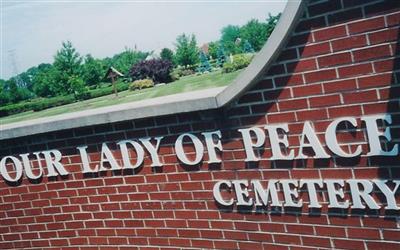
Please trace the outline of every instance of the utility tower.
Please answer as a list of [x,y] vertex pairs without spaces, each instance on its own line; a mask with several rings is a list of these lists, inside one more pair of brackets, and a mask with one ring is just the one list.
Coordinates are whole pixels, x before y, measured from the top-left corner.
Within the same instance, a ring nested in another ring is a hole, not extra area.
[[23,81],[19,75],[17,64],[17,59],[15,51],[15,49],[10,49],[12,50],[8,50],[8,54],[10,63],[9,65],[11,68],[13,76],[15,77],[17,86],[22,88],[27,87],[24,85],[26,85],[24,81]]

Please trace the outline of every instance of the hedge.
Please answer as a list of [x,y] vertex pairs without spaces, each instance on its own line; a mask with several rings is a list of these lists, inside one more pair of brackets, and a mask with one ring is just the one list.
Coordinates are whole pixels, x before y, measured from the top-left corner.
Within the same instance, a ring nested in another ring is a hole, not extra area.
[[[35,99],[28,101],[22,102],[15,104],[10,104],[6,106],[0,108],[0,117],[3,117],[11,115],[28,111],[39,111],[50,108],[68,104],[78,101],[73,95],[68,95],[66,96],[61,96],[49,98],[43,98]],[[80,95],[79,94],[79,99],[83,100],[90,99],[107,95],[113,94],[113,85],[108,87],[91,90]],[[128,84],[124,83],[118,83],[116,87],[117,87],[118,92],[128,90]]]

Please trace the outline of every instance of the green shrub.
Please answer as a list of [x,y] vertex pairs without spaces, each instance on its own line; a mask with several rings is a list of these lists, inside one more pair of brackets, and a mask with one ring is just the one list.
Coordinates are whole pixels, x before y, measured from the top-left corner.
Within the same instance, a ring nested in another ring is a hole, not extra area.
[[74,96],[70,95],[66,96],[61,96],[52,98],[44,99],[34,104],[31,108],[34,111],[39,111],[50,108],[68,104],[75,102],[75,100]]
[[174,76],[182,77],[195,74],[195,71],[193,69],[181,67],[177,67],[179,68],[175,68],[171,74],[171,76],[172,76],[176,75]]
[[154,86],[154,84],[153,80],[149,79],[144,79],[142,80],[137,80],[133,82],[129,85],[129,90],[133,91],[134,90],[140,89],[149,88]]
[[223,73],[227,73],[235,71],[247,67],[250,63],[253,57],[253,55],[247,54],[238,54],[233,56],[233,62],[227,62],[223,64],[223,67],[222,71]]
[[53,107],[59,106],[75,102],[75,99],[73,95],[69,95],[65,96],[62,96],[50,98],[41,98],[25,102],[22,102],[15,104],[8,105],[0,108],[0,117],[2,117],[28,111],[38,111]]
[[171,73],[171,78],[173,82],[179,80],[180,78],[181,77],[177,74],[173,73]]
[[[111,86],[90,90],[80,93],[76,93],[75,96],[71,94],[72,95],[61,96],[49,98],[40,98],[14,104],[7,105],[0,108],[0,117],[3,117],[11,115],[28,111],[39,111],[50,108],[68,104],[75,102],[77,100],[85,100],[89,99],[103,96],[113,94],[113,87]],[[125,83],[116,83],[116,85],[118,92],[127,90],[129,86]]]

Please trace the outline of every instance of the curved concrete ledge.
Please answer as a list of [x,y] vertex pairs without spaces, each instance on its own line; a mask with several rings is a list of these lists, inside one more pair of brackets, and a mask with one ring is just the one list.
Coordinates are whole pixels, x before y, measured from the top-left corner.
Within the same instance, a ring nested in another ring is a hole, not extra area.
[[232,102],[257,82],[257,81],[274,60],[281,50],[302,13],[305,1],[288,1],[284,11],[275,29],[262,49],[255,57],[252,62],[231,84],[226,87],[203,90],[160,97],[146,100],[83,111],[20,122],[3,125],[0,124],[0,140],[13,138],[67,129],[122,121],[127,120],[166,115],[177,113],[197,111],[220,108]]

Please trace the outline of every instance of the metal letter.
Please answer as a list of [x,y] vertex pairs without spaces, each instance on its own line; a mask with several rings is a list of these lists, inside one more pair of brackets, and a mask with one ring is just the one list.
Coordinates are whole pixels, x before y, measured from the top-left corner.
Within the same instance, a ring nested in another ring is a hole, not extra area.
[[[264,131],[260,128],[256,127],[251,127],[253,128],[243,129],[238,129],[238,130],[242,135],[243,142],[245,147],[246,157],[245,161],[259,161],[259,158],[255,156],[253,149],[255,147],[260,147],[264,145],[265,139],[265,135]],[[256,138],[256,142],[253,142],[250,132],[252,132],[255,134]]]
[[[57,169],[58,173],[62,175],[68,175],[68,173],[65,169],[61,163],[62,155],[60,151],[58,150],[50,150],[46,151],[41,152],[44,154],[48,172],[47,176],[50,177],[56,176],[58,175],[55,170]],[[53,158],[54,156],[54,160]]]
[[[143,162],[144,158],[144,151],[141,145],[138,143],[134,141],[130,140],[125,140],[117,143],[121,149],[121,153],[123,161],[123,168],[127,168],[132,169],[138,168]],[[129,154],[127,144],[129,144],[133,146],[135,150],[136,154],[136,161],[135,165],[132,165]]]
[[229,188],[233,187],[232,186],[231,182],[226,180],[221,180],[216,183],[213,188],[213,195],[216,201],[221,205],[225,206],[229,206],[233,205],[234,201],[232,197],[229,201],[225,201],[222,197],[220,191],[220,189],[222,185],[226,185]]
[[[344,181],[342,180],[333,179],[331,180],[324,180],[325,183],[327,187],[329,202],[328,208],[348,208],[349,206],[349,201],[347,200],[343,202],[339,202],[337,198],[338,197],[339,197],[344,200],[344,191],[343,193]],[[336,184],[340,185],[340,189],[336,189],[335,183]]]
[[22,158],[23,166],[25,170],[25,173],[28,178],[33,180],[41,178],[43,174],[43,170],[41,161],[40,156],[40,152],[37,152],[33,153],[36,157],[38,163],[38,167],[39,171],[38,175],[34,175],[33,172],[30,162],[29,158],[29,154],[21,154],[20,157]]
[[108,170],[108,169],[104,167],[104,163],[107,162],[110,164],[111,168],[111,170],[120,170],[121,168],[118,164],[112,153],[105,142],[102,144],[101,157],[100,167],[99,171],[104,171]]
[[[17,158],[13,156],[5,156],[0,162],[0,172],[4,179],[10,182],[17,182],[22,176],[23,169],[21,161]],[[13,179],[9,174],[7,168],[7,160],[10,159],[13,163],[15,171],[15,176]]]
[[[266,125],[264,128],[268,130],[270,143],[272,152],[272,156],[269,160],[293,160],[294,158],[294,151],[290,150],[288,155],[283,154],[280,146],[282,145],[286,148],[288,148],[289,144],[288,140],[287,135],[289,131],[288,126],[287,124],[280,124],[276,125]],[[278,129],[283,131],[284,132],[281,139],[278,133]]]
[[[368,206],[369,208],[374,209],[378,209],[380,208],[373,198],[370,194],[373,190],[373,183],[367,180],[360,180],[350,179],[346,181],[348,182],[350,186],[351,195],[353,204],[350,208],[359,209],[365,209],[365,206],[362,204],[361,199],[362,198]],[[359,185],[360,183],[363,187],[362,191],[361,189],[360,191]]]
[[[311,158],[330,158],[330,157],[325,151],[315,131],[311,125],[311,122],[307,121],[304,124],[302,133],[300,141],[300,145],[298,155],[295,159],[305,159],[309,157],[309,156],[303,154],[303,149],[306,148],[311,147],[315,153],[315,155]],[[306,142],[305,138],[307,138],[308,142]]]
[[[251,198],[249,198],[248,185],[248,181],[246,180],[234,180],[232,182],[234,186],[237,199],[237,205],[240,206],[251,206],[253,203],[253,199]],[[247,198],[247,201],[244,199]],[[242,185],[244,186],[242,189]]]
[[301,188],[305,183],[308,191],[309,201],[309,208],[319,208],[323,207],[319,204],[318,200],[318,196],[316,190],[315,185],[317,185],[321,188],[323,187],[323,183],[321,179],[301,179],[300,182],[299,187]]
[[[178,137],[175,143],[175,151],[179,160],[184,163],[188,165],[194,165],[198,164],[202,160],[204,151],[204,148],[202,142],[195,136],[191,134],[187,133],[183,134]],[[183,146],[183,140],[185,136],[189,137],[193,143],[193,144],[195,148],[196,155],[194,160],[192,161],[188,159],[184,151]]]
[[[206,146],[209,158],[208,164],[209,163],[219,163],[222,161],[217,157],[216,152],[216,150],[214,149],[219,149],[217,150],[222,151],[221,136],[221,131],[219,130],[211,132],[205,132],[201,134],[205,137]],[[215,143],[213,139],[214,134],[215,135],[217,136],[217,142]]]
[[362,149],[360,144],[357,148],[354,153],[348,153],[344,151],[343,151],[338,142],[336,132],[338,125],[343,122],[348,122],[354,126],[355,127],[357,126],[357,122],[355,118],[351,117],[345,117],[334,120],[329,126],[328,126],[326,131],[325,136],[326,143],[329,149],[335,154],[339,156],[348,158],[352,157],[356,157],[362,153]]
[[160,162],[159,158],[158,151],[160,147],[160,143],[161,141],[164,137],[162,135],[161,137],[157,137],[153,138],[156,140],[156,144],[154,147],[153,145],[150,141],[151,139],[150,137],[146,138],[143,138],[139,139],[145,147],[150,154],[152,161],[151,167],[161,167],[164,165]]
[[393,190],[389,190],[391,189],[386,185],[387,180],[373,180],[373,181],[382,192],[384,194],[387,201],[387,205],[385,208],[385,210],[399,210],[400,208],[397,206],[395,196],[397,190],[400,184],[400,180],[393,180],[393,181],[395,184],[395,186]]
[[270,179],[268,182],[266,191],[265,189],[264,189],[259,180],[252,180],[251,183],[252,184],[255,195],[255,205],[258,206],[268,206],[268,200],[270,196],[271,198],[271,206],[282,206],[282,203],[279,201],[278,194],[276,187],[277,180]]
[[392,122],[391,115],[386,115],[376,115],[363,117],[360,119],[365,122],[366,126],[369,143],[370,150],[366,156],[396,156],[398,153],[398,144],[394,145],[393,149],[390,151],[386,151],[382,149],[380,141],[380,137],[383,137],[390,141],[392,140],[389,128],[387,126],[384,132],[379,131],[377,124],[378,120],[386,121],[389,126]]
[[[302,199],[299,199],[296,203],[293,199],[293,197],[297,199],[299,196],[297,189],[298,185],[298,181],[296,180],[281,180],[280,183],[282,184],[284,195],[285,200],[284,205],[286,207],[301,207],[303,203],[302,204]],[[294,187],[292,190],[291,185],[295,186]]]

